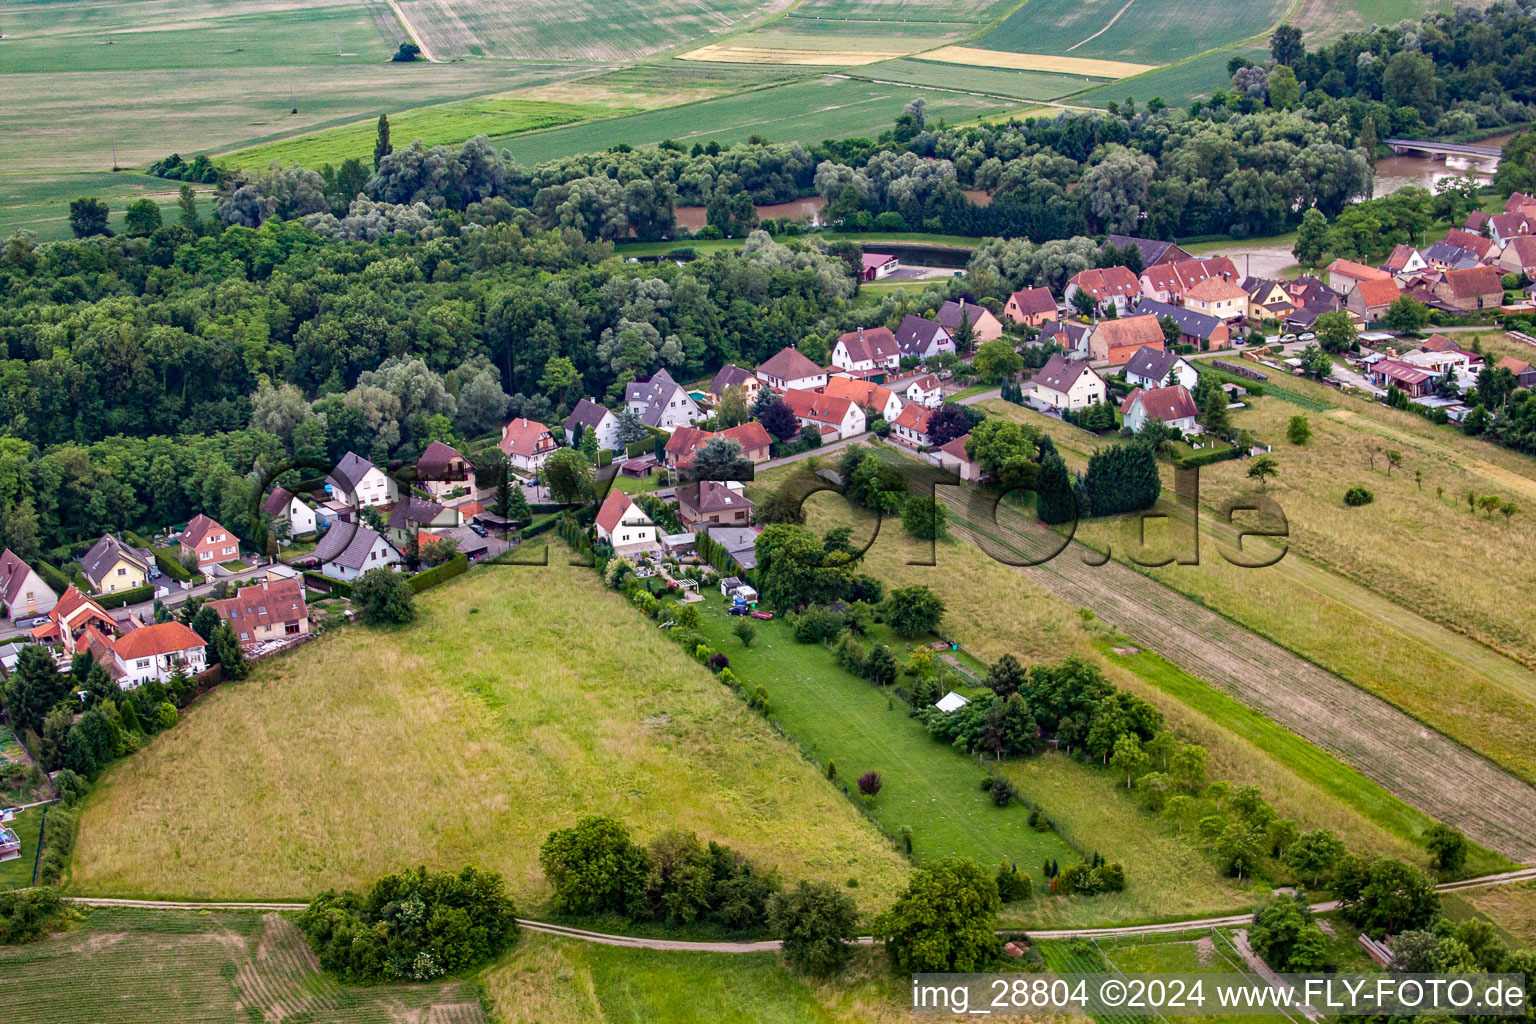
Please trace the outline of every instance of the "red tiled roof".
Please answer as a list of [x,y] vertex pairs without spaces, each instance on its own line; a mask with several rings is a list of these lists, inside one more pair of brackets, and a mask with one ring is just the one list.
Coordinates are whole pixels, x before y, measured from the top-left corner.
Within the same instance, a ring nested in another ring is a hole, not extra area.
[[195,632],[184,624],[172,621],[143,627],[133,630],[116,640],[113,647],[118,656],[126,661],[154,656],[171,654],[205,646],[205,641]]
[[894,422],[894,425],[903,427],[921,434],[927,434],[934,410],[914,403],[910,403],[904,406]]
[[847,350],[851,361],[855,362],[868,361],[879,362],[888,360],[893,356],[899,357],[900,349],[893,332],[888,328],[882,326],[871,328],[862,328],[842,335],[836,340],[843,344]]
[[634,503],[628,494],[616,488],[609,492],[596,518],[596,525],[602,528],[607,533],[612,534],[619,524],[623,516]]
[[824,423],[840,426],[853,403],[848,399],[804,390],[790,389],[785,392],[783,400],[797,418],[814,420]]
[[1471,252],[1480,259],[1485,258],[1494,244],[1492,240],[1481,234],[1463,229],[1452,228],[1447,233],[1443,241]]
[[718,436],[736,441],[745,452],[771,445],[772,440],[765,427],[759,421],[753,420],[719,432]]
[[1434,333],[1419,346],[1422,350],[1434,352],[1459,351],[1460,347],[1456,341],[1444,335]]
[[1389,279],[1391,275],[1382,270],[1345,259],[1339,258],[1332,262],[1326,270],[1331,274],[1339,274],[1361,282],[1370,281],[1380,281]]
[[1495,365],[1496,368],[1504,368],[1508,369],[1517,376],[1531,371],[1533,367],[1531,363],[1512,357],[1503,357]]
[[823,373],[823,369],[804,355],[793,348],[785,347],[757,367],[758,373],[782,380],[788,381],[817,376]]
[[1128,269],[1122,266],[1084,270],[1069,280],[1079,288],[1087,291],[1098,301],[1116,296],[1133,296],[1140,293],[1139,279]]
[[294,578],[241,587],[231,598],[207,602],[211,607],[238,632],[243,629],[298,621],[307,617],[307,608],[300,579]]
[[1046,313],[1056,313],[1057,304],[1049,289],[1042,286],[1015,291],[1010,297],[1009,302],[1017,306],[1020,313],[1024,315],[1036,315]]
[[1122,414],[1128,413],[1138,399],[1147,418],[1162,422],[1198,416],[1198,411],[1188,390],[1182,385],[1149,389],[1135,388],[1128,394],[1121,407]]
[[1356,288],[1367,308],[1373,308],[1389,305],[1402,294],[1398,283],[1389,276],[1383,279],[1357,281]]
[[222,526],[206,515],[200,513],[188,523],[181,536],[181,543],[186,546],[195,548],[201,543],[210,531],[226,532]]
[[502,439],[499,446],[505,453],[529,457],[554,447],[552,436],[548,428],[543,424],[523,417],[519,417],[508,422],[504,427]]
[[1453,295],[1458,298],[1468,298],[1488,295],[1497,293],[1502,299],[1503,289],[1501,276],[1495,268],[1484,266],[1446,271],[1444,280],[1450,287]]
[[971,435],[967,433],[948,442],[936,450],[966,462],[972,462],[965,447]]
[[1184,293],[1186,299],[1210,302],[1247,298],[1247,292],[1233,281],[1212,277],[1203,280]]
[[1166,342],[1157,317],[1149,313],[1101,321],[1095,329],[1100,332],[1110,348],[1136,347],[1147,345],[1161,350]]
[[1526,268],[1536,266],[1536,236],[1522,235],[1511,239],[1505,251],[1506,256],[1512,251],[1519,260],[1522,268]]
[[892,393],[888,388],[866,380],[858,380],[846,377],[832,377],[822,392],[828,396],[846,398],[862,407],[872,407],[883,410]]

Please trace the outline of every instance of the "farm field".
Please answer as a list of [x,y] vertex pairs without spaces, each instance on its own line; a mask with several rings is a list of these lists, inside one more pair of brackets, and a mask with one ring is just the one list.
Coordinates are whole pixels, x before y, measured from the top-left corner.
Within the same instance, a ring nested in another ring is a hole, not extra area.
[[[955,536],[937,548],[937,567],[910,564],[928,557],[927,547],[905,537],[897,526],[886,525],[865,555],[869,571],[893,586],[921,583],[933,587],[952,609],[965,609],[948,620],[944,630],[977,657],[991,661],[1010,651],[1025,661],[1056,660],[1075,653],[1099,662],[1111,679],[1157,705],[1180,735],[1208,748],[1212,777],[1258,785],[1282,815],[1297,820],[1303,828],[1331,827],[1355,849],[1380,851],[1424,864],[1428,858],[1411,840],[1430,820],[1324,753],[1207,684],[1184,676],[1193,688],[1181,691],[1145,663],[1151,656],[1120,664],[1103,654],[1105,628],[1084,620],[1075,605],[1059,598],[1018,571],[993,560],[963,537]],[[819,530],[853,523],[845,504],[832,495],[814,495],[807,503],[812,527]],[[786,468],[760,474],[752,494],[766,493],[789,476]],[[976,594],[988,594],[995,599],[977,603]]]
[[1023,100],[1039,100],[1054,99],[1082,89],[1088,84],[1079,76],[975,67],[960,68],[954,65],[920,59],[899,59],[876,64],[862,69],[858,73],[859,77],[900,82],[913,85],[981,92]]
[[873,135],[888,129],[909,101],[921,97],[928,102],[928,119],[961,122],[990,113],[1001,113],[1018,105],[1011,102],[912,87],[857,81],[838,76],[823,77],[605,121],[534,132],[492,142],[509,150],[520,163],[530,164],[625,143],[635,146],[653,145],[661,140],[740,142],[755,134],[776,142],[814,142],[844,136]]
[[173,894],[181,898],[302,897],[417,864],[453,870],[469,862],[502,873],[524,912],[538,913],[547,891],[536,858],[545,834],[586,814],[609,814],[627,821],[642,839],[673,826],[730,844],[793,880],[860,878],[855,896],[865,908],[884,905],[906,876],[905,864],[882,836],[754,712],[640,619],[589,572],[569,567],[557,551],[547,567],[486,568],[418,598],[418,621],[391,635],[347,630],[261,666],[243,683],[219,688],[186,714],[185,721],[106,773],[85,805],[69,883],[72,892],[120,895]]
[[1252,3],[1202,6],[1194,10],[1180,0],[1092,0],[1086,4],[1074,0],[1031,0],[974,43],[978,48],[1033,54],[1044,54],[1162,64],[1168,63],[1263,34],[1279,21],[1289,5],[1285,0],[1256,0]]
[[1069,55],[1021,53],[964,46],[950,46],[924,53],[924,59],[960,65],[1010,69],[1117,79],[1152,70],[1154,66],[1124,61]]
[[400,0],[403,15],[421,36],[428,50],[443,60],[451,56],[598,62],[634,60],[733,31],[784,10],[790,0],[712,0],[708,5],[682,0],[565,0],[557,4],[528,5],[505,1],[465,6],[442,0]]
[[457,1024],[485,1024],[476,987],[459,981],[369,988],[342,987],[320,968],[298,929],[280,915],[230,912],[146,911],[100,908],[71,930],[28,945],[0,946],[0,1015],[17,1022],[48,1020],[51,1024],[144,1024],[151,1021],[195,1021],[201,1024],[247,1024],[252,1020],[322,1020],[339,1024],[388,1024],[405,1019]]
[[[1526,479],[1505,467],[1520,457],[1434,428],[1420,419],[1375,406],[1307,413],[1315,435],[1304,454],[1282,440],[1288,419],[1303,409],[1270,394],[1233,415],[1233,422],[1275,442],[1281,475],[1269,488],[1288,515],[1291,550],[1279,564],[1262,572],[1242,569],[1220,557],[1215,546],[1233,542],[1232,530],[1215,522],[1216,509],[1250,489],[1244,462],[1219,463],[1201,470],[1202,502],[1206,507],[1201,564],[1141,571],[1403,708],[1529,779],[1534,771],[1525,738],[1536,734],[1536,674],[1478,641],[1483,640],[1525,658],[1528,647],[1498,638],[1519,639],[1524,626],[1517,590],[1529,585],[1530,568],[1489,538],[1507,532],[1523,544],[1521,517],[1492,522],[1470,515],[1452,496],[1506,471],[1511,489]],[[1400,444],[1405,468],[1388,479],[1382,454],[1372,474],[1364,448],[1374,429],[1397,430],[1387,420],[1404,427],[1389,444]],[[1131,551],[1119,523],[1084,522],[1077,536],[1094,547]],[[1091,445],[1080,430],[1053,424],[1053,436],[1074,468],[1084,465]],[[1339,499],[1342,480],[1365,479],[1379,500],[1360,509],[1346,510]],[[1432,567],[1450,557],[1459,565],[1457,588],[1440,587]],[[1402,537],[1411,542],[1361,549],[1346,536]],[[1472,445],[1504,465],[1469,458],[1441,445]],[[1044,418],[991,403],[988,408],[1034,424]],[[1171,491],[1171,471],[1165,468],[1165,488]]]
[[[391,118],[391,137],[397,146],[407,146],[417,138],[427,145],[456,144],[479,135],[503,137],[612,114],[612,110],[603,106],[544,102],[503,97],[488,97],[408,110]],[[377,133],[377,119],[367,119],[343,126],[237,151],[221,158],[221,163],[247,169],[265,168],[274,161],[286,165],[296,162],[307,168],[318,168],[327,162],[335,166],[350,157],[370,160]]]
[[1528,946],[1536,945],[1536,883],[1524,882],[1513,884],[1466,890],[1455,894],[1455,898],[1464,902],[1491,920],[1518,943]]
[[785,969],[776,953],[732,954],[644,951],[584,943],[525,931],[517,949],[479,975],[499,1021],[508,1024],[625,1024],[642,1021],[665,1021],[677,1024],[894,1024],[911,1019],[903,1001],[910,999],[906,979],[893,975],[882,952],[861,946],[848,971],[831,984],[811,983]]
[[1109,102],[1123,103],[1128,96],[1141,105],[1155,97],[1160,97],[1171,106],[1185,106],[1198,97],[1208,97],[1218,90],[1230,86],[1230,76],[1226,69],[1228,61],[1235,56],[1242,56],[1256,62],[1268,58],[1268,47],[1239,46],[1184,60],[1123,81],[1096,87],[1074,96],[1073,103],[1103,108]]

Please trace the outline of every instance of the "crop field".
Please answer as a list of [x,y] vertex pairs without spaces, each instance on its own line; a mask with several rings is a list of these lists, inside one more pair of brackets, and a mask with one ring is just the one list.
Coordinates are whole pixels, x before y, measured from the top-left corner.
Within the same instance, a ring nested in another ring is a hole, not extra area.
[[400,0],[404,15],[436,57],[447,60],[450,56],[606,62],[637,59],[739,29],[752,22],[783,10],[790,0],[712,0],[707,5],[685,0],[563,0],[559,3],[529,4],[506,0],[466,6],[446,0]]
[[348,629],[259,667],[248,681],[216,690],[186,714],[184,722],[106,773],[86,805],[72,866],[71,891],[119,895],[174,894],[182,898],[302,897],[419,863],[448,870],[470,863],[501,872],[524,910],[536,913],[547,892],[536,854],[546,834],[588,813],[626,819],[643,839],[674,825],[735,846],[787,878],[862,879],[855,896],[866,905],[882,905],[905,878],[905,865],[884,837],[758,716],[585,571],[567,566],[557,553],[548,567],[495,567],[475,572],[418,599],[418,621],[392,634]]
[[873,79],[895,81],[913,85],[973,91],[1023,100],[1040,100],[1055,99],[1085,88],[1085,80],[1078,76],[974,67],[961,68],[954,65],[920,59],[899,59],[864,68],[859,75]]
[[806,0],[788,14],[784,20],[834,20],[900,22],[917,22],[921,21],[981,24],[1003,15],[1018,0]]
[[1165,64],[1266,33],[1281,17],[1288,6],[1287,0],[1254,0],[1250,3],[1201,5],[1193,8],[1183,0],[1030,0],[975,43],[980,49]]
[[950,46],[922,54],[923,59],[966,66],[975,66],[1082,76],[1086,78],[1101,78],[1120,79],[1152,70],[1155,66],[1124,61],[1066,55],[1023,53],[962,46]]
[[[505,137],[527,131],[583,121],[615,113],[611,108],[502,97],[488,97],[408,110],[391,118],[391,137],[397,146],[404,146],[419,138],[426,145],[457,144],[478,135]],[[349,157],[369,159],[376,139],[377,119],[370,119],[285,140],[260,145],[225,155],[220,162],[243,168],[264,168],[274,161],[286,165],[296,162],[308,168],[318,168],[327,162],[336,166]]]
[[1456,899],[1464,902],[1489,919],[1518,943],[1527,946],[1536,946],[1536,883],[1522,882],[1513,884],[1465,890],[1456,893]]
[[437,1024],[485,1024],[476,987],[460,982],[345,989],[323,973],[298,928],[277,914],[99,909],[91,911],[87,920],[68,931],[27,946],[0,946],[0,1016],[15,1022],[47,1021],[51,1024],[149,1024],[162,1021],[207,1024],[247,1024],[251,1021],[312,1020],[338,1024],[388,1024],[409,1019]]
[[[960,535],[937,548],[937,568],[912,563],[928,559],[927,547],[909,540],[894,526],[885,527],[865,556],[871,572],[893,585],[924,583],[934,588],[951,608],[967,609],[945,627],[971,653],[990,661],[1010,651],[1026,661],[1055,660],[1076,653],[1100,662],[1111,679],[1157,705],[1181,735],[1208,748],[1212,776],[1258,785],[1283,816],[1292,817],[1304,828],[1331,827],[1355,849],[1394,851],[1393,855],[1424,863],[1425,856],[1410,837],[1429,823],[1421,812],[1395,809],[1402,804],[1371,780],[1353,774],[1336,760],[1213,687],[1181,674],[1193,686],[1181,692],[1140,659],[1119,663],[1100,654],[1102,641],[1073,605],[1015,569],[993,560]],[[824,530],[850,521],[846,510],[833,496],[816,496],[808,503],[813,527]],[[785,478],[785,469],[760,474],[758,489],[769,489]],[[975,594],[988,594],[996,599],[978,603]]]
[[784,47],[768,45],[752,45],[746,36],[741,43],[712,44],[680,55],[680,60],[742,64],[786,64],[811,67],[856,67],[899,57],[923,46],[890,48],[890,40],[854,39],[841,41],[846,45],[838,48]]
[[922,88],[857,81],[837,76],[822,77],[621,118],[542,131],[492,141],[509,150],[520,163],[530,164],[625,143],[635,146],[653,145],[661,140],[739,142],[757,134],[775,142],[816,142],[828,138],[876,134],[889,128],[911,100],[921,97],[927,101],[929,121],[965,122],[989,113],[1002,113],[1018,105],[1005,100],[963,95]]
[[1123,103],[1128,96],[1140,104],[1158,96],[1171,106],[1185,106],[1198,97],[1209,97],[1217,90],[1230,86],[1230,76],[1226,69],[1228,59],[1240,55],[1256,62],[1268,58],[1268,48],[1237,47],[1196,57],[1163,67],[1128,80],[1097,87],[1074,96],[1074,104],[1102,107],[1110,102]]
[[479,975],[499,1021],[509,1024],[627,1024],[644,1021],[665,1021],[671,1024],[900,1024],[911,1019],[909,982],[892,974],[884,953],[869,947],[859,947],[848,970],[831,983],[816,983],[789,972],[774,953],[732,954],[638,950],[590,944],[525,931],[516,950]]

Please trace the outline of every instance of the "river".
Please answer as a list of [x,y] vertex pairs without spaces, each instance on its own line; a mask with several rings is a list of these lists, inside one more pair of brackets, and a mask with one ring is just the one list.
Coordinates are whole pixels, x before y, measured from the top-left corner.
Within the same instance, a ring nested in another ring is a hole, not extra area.
[[[1433,191],[1437,183],[1443,179],[1470,174],[1482,183],[1491,182],[1497,161],[1476,161],[1459,157],[1448,157],[1444,160],[1428,156],[1393,156],[1376,160],[1374,197],[1383,197],[1405,187],[1414,186]],[[1478,140],[1475,145],[1502,149],[1514,135],[1511,133]]]

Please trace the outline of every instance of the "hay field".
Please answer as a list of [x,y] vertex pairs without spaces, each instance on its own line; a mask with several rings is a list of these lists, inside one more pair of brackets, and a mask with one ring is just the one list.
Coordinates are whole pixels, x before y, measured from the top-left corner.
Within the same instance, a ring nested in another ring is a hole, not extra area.
[[1063,55],[1026,52],[1010,52],[962,46],[950,46],[921,54],[922,59],[952,64],[1116,79],[1128,77],[1155,69],[1155,65]]
[[[418,138],[428,145],[457,144],[479,135],[505,137],[527,131],[580,122],[617,112],[605,106],[547,102],[500,96],[405,110],[390,119],[391,136],[398,146],[406,146]],[[274,161],[286,165],[296,162],[307,168],[318,168],[327,163],[338,165],[350,156],[366,160],[371,156],[377,133],[377,119],[369,119],[284,140],[259,145],[224,155],[220,162],[243,169],[264,168]]]
[[45,1020],[52,1024],[247,1024],[251,1021],[309,1020],[338,1024],[392,1024],[406,1020],[448,1024],[485,1024],[477,987],[461,981],[365,988],[344,987],[323,973],[298,928],[277,914],[137,910],[98,908],[71,930],[28,945],[0,947],[0,1017],[20,1024]]
[[1536,946],[1536,883],[1524,882],[1514,884],[1459,891],[1455,896],[1489,918],[1504,931],[1524,946]]
[[884,903],[905,878],[905,864],[884,838],[756,714],[586,572],[555,556],[550,566],[484,568],[418,599],[419,621],[392,634],[351,628],[258,668],[247,682],[218,690],[188,713],[183,723],[104,775],[84,812],[70,880],[71,892],[124,895],[173,894],[187,898],[303,897],[327,887],[358,884],[388,871],[422,863],[445,870],[472,863],[501,872],[524,910],[537,914],[546,892],[536,853],[547,832],[593,812],[621,817],[643,838],[675,825],[729,843],[793,880],[861,878],[856,897],[867,907]]
[[1253,0],[1243,3],[1190,5],[1186,0],[1030,0],[974,44],[983,49],[1166,64],[1267,33],[1289,7],[1289,0]]
[[870,78],[938,88],[955,88],[1026,100],[1047,100],[1061,97],[1085,88],[1084,79],[1075,76],[974,67],[958,71],[954,65],[932,62],[918,57],[889,61],[866,68],[861,74]]
[[745,64],[784,64],[833,67],[865,65],[902,56],[911,51],[906,49],[884,50],[849,49],[804,49],[758,47],[735,44],[711,44],[678,56],[680,60]]
[[729,33],[782,12],[791,0],[712,0],[708,5],[690,0],[561,0],[557,3],[529,4],[503,0],[467,5],[447,0],[399,0],[404,15],[438,58],[462,57],[599,62],[635,60]]

